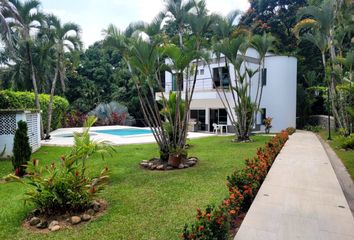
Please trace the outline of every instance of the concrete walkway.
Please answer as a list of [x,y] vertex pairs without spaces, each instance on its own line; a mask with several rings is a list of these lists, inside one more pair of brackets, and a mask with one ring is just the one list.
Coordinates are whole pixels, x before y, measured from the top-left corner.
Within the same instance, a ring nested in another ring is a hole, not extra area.
[[290,240],[294,239],[323,240],[354,240],[354,220],[344,195],[328,157],[323,147],[314,133],[300,131],[292,135],[275,161],[245,218],[234,240]]

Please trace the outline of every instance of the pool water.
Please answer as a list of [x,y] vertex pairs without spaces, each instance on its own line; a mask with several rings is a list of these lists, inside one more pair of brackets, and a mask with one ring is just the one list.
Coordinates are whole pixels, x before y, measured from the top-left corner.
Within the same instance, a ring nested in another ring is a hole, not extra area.
[[100,130],[96,130],[93,132],[108,134],[119,136],[132,136],[139,135],[150,134],[152,133],[150,129],[144,129],[132,128],[130,129],[112,129]]

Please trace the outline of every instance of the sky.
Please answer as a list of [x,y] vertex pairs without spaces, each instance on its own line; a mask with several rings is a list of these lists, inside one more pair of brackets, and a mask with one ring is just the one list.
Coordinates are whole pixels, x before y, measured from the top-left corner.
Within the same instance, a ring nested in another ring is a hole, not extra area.
[[[79,24],[82,29],[82,39],[86,48],[94,42],[103,39],[102,30],[106,28],[111,22],[123,31],[131,22],[142,20],[149,23],[164,7],[164,0],[42,0],[42,8],[45,12],[55,14],[64,22],[73,22]],[[245,12],[249,6],[248,0],[206,0],[208,9],[212,12],[216,12],[225,15],[232,10],[238,9]]]

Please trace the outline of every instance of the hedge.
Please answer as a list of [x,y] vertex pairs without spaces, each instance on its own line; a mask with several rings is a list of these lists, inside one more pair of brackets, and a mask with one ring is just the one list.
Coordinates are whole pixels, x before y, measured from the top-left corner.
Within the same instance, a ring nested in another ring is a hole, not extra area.
[[[35,100],[34,93],[30,92],[19,92],[8,90],[0,90],[0,109],[35,109]],[[53,103],[52,126],[53,130],[61,127],[61,121],[69,105],[68,101],[64,97],[54,96]],[[39,99],[42,112],[42,118],[44,129],[46,129],[48,116],[48,107],[50,95],[46,94],[40,94]]]

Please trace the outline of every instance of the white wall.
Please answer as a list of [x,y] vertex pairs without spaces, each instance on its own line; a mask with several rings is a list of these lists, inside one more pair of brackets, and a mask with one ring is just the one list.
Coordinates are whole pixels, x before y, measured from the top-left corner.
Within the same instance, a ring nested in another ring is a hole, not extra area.
[[261,104],[261,108],[266,108],[267,117],[272,117],[273,119],[271,131],[280,131],[288,127],[296,127],[296,100],[297,78],[297,59],[293,57],[281,56],[272,56],[266,58],[265,65],[267,69],[267,84],[264,88]]
[[[273,118],[272,126],[274,127],[270,130],[277,132],[288,127],[296,127],[296,96],[297,74],[297,59],[293,57],[279,56],[268,54],[265,60],[265,68],[267,68],[267,83],[264,87],[260,108],[266,108],[266,116]],[[191,105],[192,109],[224,108],[223,104],[221,103],[220,98],[215,89],[213,89],[212,77],[208,66],[199,66],[204,69],[204,75],[197,75],[197,81],[192,103]],[[166,83],[165,94],[172,90],[172,74],[167,72],[166,73]],[[252,78],[252,98],[255,98],[258,81],[258,73]],[[246,56],[250,57],[257,58],[259,54],[253,49],[249,49]],[[231,79],[234,86],[235,77],[233,65],[229,64],[230,69]],[[225,63],[212,63],[210,66],[211,72],[214,67],[221,67],[225,66]],[[247,68],[256,69],[258,68],[258,64],[247,62]],[[233,102],[231,94],[228,94],[228,98]],[[208,124],[210,118],[206,118],[206,123]],[[257,119],[260,119],[260,114],[259,112]],[[186,85],[186,80],[184,83],[184,90]],[[231,122],[229,119],[228,121],[229,125]],[[260,120],[256,123],[259,124]]]

